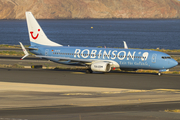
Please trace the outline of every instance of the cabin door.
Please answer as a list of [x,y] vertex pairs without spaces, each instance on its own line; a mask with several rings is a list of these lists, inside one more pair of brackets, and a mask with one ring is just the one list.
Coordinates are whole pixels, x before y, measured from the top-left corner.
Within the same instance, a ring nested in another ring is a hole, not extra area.
[[45,52],[45,56],[48,56],[49,49],[46,49]]
[[153,54],[152,57],[151,61],[153,62],[151,63],[156,63],[156,60],[157,54]]

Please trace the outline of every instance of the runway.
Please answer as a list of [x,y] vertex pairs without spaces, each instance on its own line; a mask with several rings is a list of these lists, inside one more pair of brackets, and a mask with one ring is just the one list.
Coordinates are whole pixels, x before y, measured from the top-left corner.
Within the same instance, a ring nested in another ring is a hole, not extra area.
[[118,73],[104,73],[106,74],[100,73],[90,74],[86,74],[85,71],[72,70],[49,70],[43,69],[45,70],[39,69],[13,69],[4,68],[0,69],[1,76],[1,81],[8,82],[30,83],[41,84],[63,85],[82,86],[99,87],[116,88],[137,89],[146,89],[144,90],[156,89],[160,88],[165,89],[179,89],[180,87],[180,75],[166,75],[158,76],[157,74],[149,73],[126,73],[122,72]]
[[156,74],[124,73],[109,73],[103,74],[99,73],[91,74],[86,74],[85,71],[57,70],[28,69],[15,69],[1,68],[0,71],[1,74],[0,79],[0,119],[5,120],[14,120],[18,119],[25,120],[37,120],[41,119],[46,120],[52,119],[57,120],[61,119],[66,120],[81,120],[85,119],[88,120],[97,119],[110,120],[129,119],[138,120],[142,119],[153,120],[178,120],[180,117],[180,113],[173,113],[163,112],[167,109],[180,109],[180,75],[169,75],[157,76]]

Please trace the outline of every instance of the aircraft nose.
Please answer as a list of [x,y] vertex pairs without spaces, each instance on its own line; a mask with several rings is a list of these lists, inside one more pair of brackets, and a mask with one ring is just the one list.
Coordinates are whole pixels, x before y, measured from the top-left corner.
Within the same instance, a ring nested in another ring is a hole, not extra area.
[[178,65],[178,62],[177,61],[173,59],[174,60],[170,60],[172,61],[170,62],[172,67],[174,67]]

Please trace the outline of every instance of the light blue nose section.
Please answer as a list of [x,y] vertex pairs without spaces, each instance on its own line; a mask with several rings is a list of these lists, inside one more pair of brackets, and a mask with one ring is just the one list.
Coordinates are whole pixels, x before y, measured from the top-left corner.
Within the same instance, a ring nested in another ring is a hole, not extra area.
[[176,60],[172,59],[171,59],[170,63],[171,67],[174,67],[178,65],[178,62]]

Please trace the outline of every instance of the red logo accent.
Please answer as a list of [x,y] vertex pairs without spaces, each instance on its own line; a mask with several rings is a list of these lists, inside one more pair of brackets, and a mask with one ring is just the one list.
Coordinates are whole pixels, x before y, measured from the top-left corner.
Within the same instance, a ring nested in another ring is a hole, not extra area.
[[[39,34],[39,32],[34,38],[33,33],[35,32],[30,32],[31,36],[34,40],[38,38]],[[40,29],[37,30],[40,31]]]

